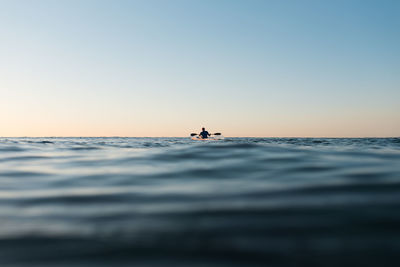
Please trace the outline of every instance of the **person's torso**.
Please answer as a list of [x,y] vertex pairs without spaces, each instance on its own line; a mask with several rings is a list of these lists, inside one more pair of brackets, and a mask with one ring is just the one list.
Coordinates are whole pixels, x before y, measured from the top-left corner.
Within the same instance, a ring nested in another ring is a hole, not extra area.
[[203,131],[199,134],[203,137],[201,138],[207,138],[209,134],[208,131]]

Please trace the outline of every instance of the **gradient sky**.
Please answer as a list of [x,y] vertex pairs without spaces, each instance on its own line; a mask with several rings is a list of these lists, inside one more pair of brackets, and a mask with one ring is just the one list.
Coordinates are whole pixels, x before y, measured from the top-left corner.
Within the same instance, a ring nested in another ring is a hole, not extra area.
[[220,130],[225,136],[340,137],[400,136],[400,1],[337,0],[333,1],[243,0],[122,1],[78,0],[40,1],[0,0],[0,136],[186,136],[204,126],[212,132]]

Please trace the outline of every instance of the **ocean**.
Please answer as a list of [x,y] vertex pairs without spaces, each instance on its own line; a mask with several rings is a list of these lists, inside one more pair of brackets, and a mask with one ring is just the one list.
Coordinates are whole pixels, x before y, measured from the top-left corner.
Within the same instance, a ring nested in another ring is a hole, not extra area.
[[228,138],[218,141],[193,141],[188,138],[100,138],[0,138],[0,266],[196,266],[400,266],[400,138]]

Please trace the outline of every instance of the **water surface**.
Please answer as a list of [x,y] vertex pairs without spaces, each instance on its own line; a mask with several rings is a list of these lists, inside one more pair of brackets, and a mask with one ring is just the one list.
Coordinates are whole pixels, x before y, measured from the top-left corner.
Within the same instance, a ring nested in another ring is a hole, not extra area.
[[187,138],[0,138],[0,266],[397,266],[400,249],[400,138],[331,139],[299,138],[227,138],[222,141],[192,141]]

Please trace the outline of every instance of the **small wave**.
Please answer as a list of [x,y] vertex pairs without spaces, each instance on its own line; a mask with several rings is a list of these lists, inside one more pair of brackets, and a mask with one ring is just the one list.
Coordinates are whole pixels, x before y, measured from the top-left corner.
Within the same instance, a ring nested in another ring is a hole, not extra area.
[[39,177],[46,176],[49,174],[42,172],[24,171],[0,171],[0,177],[11,177],[15,178],[22,177]]
[[41,141],[34,141],[30,140],[26,142],[29,142],[27,143],[42,144],[54,144],[54,142],[45,140]]
[[25,149],[21,147],[17,146],[0,146],[0,152],[16,152],[25,151]]
[[318,172],[318,173],[335,170],[338,168],[336,167],[330,166],[326,166],[310,165],[308,166],[306,165],[304,166],[292,168],[288,170],[289,172],[300,173],[311,173]]
[[76,147],[72,147],[68,149],[75,151],[84,150],[98,150],[102,149],[100,147],[92,146],[80,146]]
[[25,161],[38,160],[42,160],[49,159],[49,157],[45,156],[17,156],[13,157],[8,157],[2,158],[1,157],[0,162],[13,161]]

